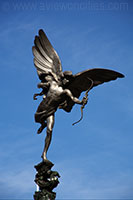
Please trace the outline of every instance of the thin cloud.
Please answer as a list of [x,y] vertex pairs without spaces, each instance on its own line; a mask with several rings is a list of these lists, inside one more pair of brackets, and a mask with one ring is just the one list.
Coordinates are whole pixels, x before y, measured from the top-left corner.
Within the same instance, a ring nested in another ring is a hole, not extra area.
[[25,167],[21,168],[19,165],[19,169],[16,169],[16,166],[14,162],[14,168],[11,168],[9,172],[8,170],[8,174],[6,171],[1,173],[1,179],[0,184],[2,189],[0,193],[0,198],[32,198],[33,192],[35,191],[36,187],[34,183],[34,178],[35,174],[33,168],[32,170],[31,165],[25,165]]
[[[57,198],[62,199],[89,199],[93,198],[100,199],[118,199],[131,198],[133,195],[130,185],[132,181],[130,177],[130,174],[128,170],[125,174],[125,172],[120,171],[117,173],[105,175],[101,174],[100,177],[102,178],[99,178],[99,174],[96,178],[93,171],[94,170],[96,166],[92,169],[90,169],[88,164],[88,169],[84,170],[81,169],[78,165],[73,168],[73,160],[71,163],[70,159],[68,164],[68,162],[60,163],[61,164],[56,167],[62,169],[61,175],[62,178],[61,183],[58,187],[57,192],[58,195]],[[90,159],[90,164],[92,161],[92,159]],[[80,158],[79,161],[81,162]],[[76,163],[78,163],[77,160]]]

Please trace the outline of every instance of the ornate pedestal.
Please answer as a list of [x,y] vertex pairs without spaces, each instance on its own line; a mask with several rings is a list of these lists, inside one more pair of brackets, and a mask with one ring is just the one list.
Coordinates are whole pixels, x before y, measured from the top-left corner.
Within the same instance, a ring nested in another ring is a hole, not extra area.
[[56,196],[56,193],[52,191],[59,183],[58,178],[60,177],[59,173],[55,171],[51,171],[51,169],[54,165],[53,163],[48,160],[44,161],[35,166],[34,166],[37,171],[37,173],[35,177],[35,181],[36,183],[39,187],[39,191],[36,191],[34,195],[34,200],[55,200]]

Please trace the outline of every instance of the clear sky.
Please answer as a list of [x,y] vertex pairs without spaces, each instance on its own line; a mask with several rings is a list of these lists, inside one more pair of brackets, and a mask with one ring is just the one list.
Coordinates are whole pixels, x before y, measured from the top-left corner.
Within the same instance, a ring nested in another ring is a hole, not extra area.
[[35,171],[34,166],[42,160],[40,158],[43,148],[45,136],[45,131],[40,135],[36,134],[39,124],[34,123],[34,114],[41,100],[41,96],[37,101],[33,101],[33,94],[39,92],[37,85],[39,81],[33,62],[33,57],[31,49],[33,45],[35,35],[37,35],[39,29],[43,29],[59,55],[62,63],[63,70],[71,70],[76,73],[89,68],[100,67],[116,70],[124,74],[126,78],[117,80],[94,88],[89,94],[89,101],[84,110],[84,117],[81,123],[74,126],[71,124],[80,118],[80,106],[76,105],[71,113],[67,113],[62,110],[57,110],[52,142],[48,154],[48,159],[52,161],[55,165],[53,169],[58,171],[61,176],[59,185],[56,189],[58,199],[133,199],[133,112],[133,92],[132,88],[133,84],[132,80],[133,68],[133,2],[126,0],[96,0],[92,1],[86,0],[79,1],[74,0],[34,1],[22,0],[18,1],[0,0],[0,45],[1,79],[0,90],[1,94],[0,147],[0,199],[8,198],[9,199],[32,198],[36,188],[34,181]]

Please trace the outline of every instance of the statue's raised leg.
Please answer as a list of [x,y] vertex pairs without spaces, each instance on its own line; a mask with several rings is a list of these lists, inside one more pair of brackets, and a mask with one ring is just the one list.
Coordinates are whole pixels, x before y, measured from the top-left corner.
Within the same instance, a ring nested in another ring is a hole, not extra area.
[[40,125],[42,126],[38,129],[37,134],[40,134],[47,125],[47,124],[48,123],[44,122]]

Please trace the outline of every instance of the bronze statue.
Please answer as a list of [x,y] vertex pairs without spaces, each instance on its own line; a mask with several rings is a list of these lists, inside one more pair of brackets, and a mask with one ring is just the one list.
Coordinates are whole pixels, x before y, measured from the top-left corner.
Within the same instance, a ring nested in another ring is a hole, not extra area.
[[[54,114],[58,108],[65,110],[66,112],[70,112],[75,104],[81,104],[81,112],[86,104],[88,99],[87,97],[89,90],[98,85],[108,81],[115,80],[118,78],[123,78],[124,75],[115,71],[111,70],[98,68],[90,69],[81,72],[73,75],[71,71],[67,71],[63,72],[60,60],[58,55],[52,46],[43,30],[39,30],[39,36],[36,36],[34,42],[35,46],[32,47],[34,58],[34,64],[37,70],[38,76],[41,81],[38,85],[38,88],[42,88],[42,92],[34,95],[34,100],[37,100],[36,96],[43,96],[43,99],[39,106],[35,115],[35,122],[40,123],[41,127],[39,128],[37,133],[40,134],[46,126],[47,128],[47,133],[45,141],[45,145],[44,150],[42,156],[43,160],[47,160],[47,153],[49,146],[51,142],[53,126],[54,126]],[[83,91],[86,91],[86,95],[81,101],[78,99],[80,95]]]

